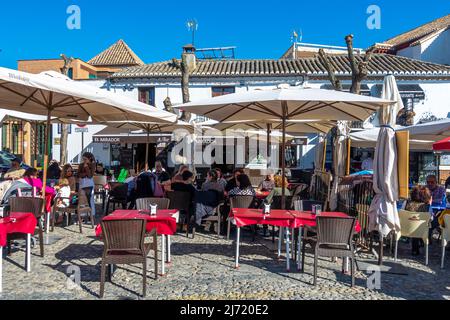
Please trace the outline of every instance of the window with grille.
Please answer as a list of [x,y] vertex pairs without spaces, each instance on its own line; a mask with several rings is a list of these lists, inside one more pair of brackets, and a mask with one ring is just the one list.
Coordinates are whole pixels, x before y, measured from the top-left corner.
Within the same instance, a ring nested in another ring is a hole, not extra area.
[[152,106],[156,106],[155,99],[155,88],[153,87],[141,87],[143,88],[139,88],[139,101],[147,104]]
[[212,97],[222,96],[224,95],[231,94],[235,93],[235,87],[231,86],[218,86],[216,87],[212,87]]

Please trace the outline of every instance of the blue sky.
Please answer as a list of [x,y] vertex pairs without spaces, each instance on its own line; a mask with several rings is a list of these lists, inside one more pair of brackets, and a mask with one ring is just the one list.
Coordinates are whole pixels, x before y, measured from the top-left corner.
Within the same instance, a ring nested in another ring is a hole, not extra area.
[[[42,1],[2,1],[0,25],[0,66],[16,68],[18,59],[45,58],[57,58],[61,52],[87,61],[122,37],[146,63],[165,60],[180,56],[182,45],[191,42],[191,36],[186,27],[186,21],[194,17],[199,23],[196,40],[197,47],[237,46],[237,58],[279,58],[290,45],[290,34],[293,29],[302,30],[304,42],[337,45],[345,45],[343,37],[352,32],[355,36],[355,47],[367,47],[376,42],[380,42],[427,22],[450,13],[450,0],[408,1],[351,0],[345,1],[317,0],[249,1],[245,0],[209,1],[144,1],[64,0]],[[369,30],[366,25],[368,5],[377,4],[381,10],[381,30]],[[81,12],[81,30],[69,30],[66,25],[68,5],[79,5]]]

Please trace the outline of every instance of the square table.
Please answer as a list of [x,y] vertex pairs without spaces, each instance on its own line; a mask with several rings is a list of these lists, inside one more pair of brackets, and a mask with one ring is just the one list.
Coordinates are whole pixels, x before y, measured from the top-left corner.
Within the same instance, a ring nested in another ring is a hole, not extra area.
[[[179,211],[175,209],[176,210],[157,210],[157,214],[152,216],[149,210],[117,210],[102,219],[102,221],[121,220],[142,218],[147,219],[146,230],[150,231],[156,228],[157,234],[161,236],[161,246],[162,258],[161,275],[165,276],[165,263],[171,263],[171,236],[175,234],[176,230],[176,225],[179,220]],[[102,232],[101,225],[97,225],[95,232],[97,237],[100,237]],[[167,247],[167,256],[166,253],[166,245]]]
[[[301,261],[300,262],[301,238],[301,234],[303,226],[308,226],[312,227],[316,226],[316,216],[311,212],[305,212],[290,210],[271,210],[270,215],[264,215],[262,209],[257,209],[235,208],[230,213],[230,219],[237,227],[236,253],[235,268],[239,268],[239,256],[240,234],[240,228],[244,226],[255,225],[259,224],[276,226],[280,227],[280,233],[278,245],[278,257],[281,257],[281,243],[283,232],[285,229],[286,247],[286,266],[288,273],[290,270],[290,246],[291,242],[290,237],[291,233],[294,234],[294,229],[299,228],[299,238],[297,252],[297,268],[300,269]],[[321,216],[330,217],[348,217],[347,214],[339,212],[322,212]],[[361,228],[358,221],[356,221],[355,232],[359,232]]]
[[3,248],[7,243],[7,235],[14,233],[23,233],[27,235],[26,240],[26,259],[25,263],[27,272],[31,272],[31,236],[34,234],[37,223],[37,220],[33,213],[27,213],[11,212],[9,217],[0,217],[0,294],[2,291],[2,272],[3,252]]

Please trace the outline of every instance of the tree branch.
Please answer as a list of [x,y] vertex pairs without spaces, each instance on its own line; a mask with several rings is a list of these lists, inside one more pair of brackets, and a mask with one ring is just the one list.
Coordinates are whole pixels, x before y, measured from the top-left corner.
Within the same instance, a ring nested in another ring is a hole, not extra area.
[[335,71],[330,61],[328,56],[323,49],[319,49],[319,59],[320,61],[324,66],[327,71],[329,78],[330,81],[332,85],[335,90],[342,91],[342,86],[340,82],[337,78],[335,74]]

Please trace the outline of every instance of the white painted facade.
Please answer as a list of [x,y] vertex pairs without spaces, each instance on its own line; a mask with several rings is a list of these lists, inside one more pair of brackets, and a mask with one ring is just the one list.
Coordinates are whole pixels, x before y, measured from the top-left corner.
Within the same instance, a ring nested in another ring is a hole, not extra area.
[[424,61],[442,64],[450,65],[450,29],[449,29],[436,32],[429,36],[419,41],[416,45],[408,47],[404,49],[397,51],[397,55],[411,58]]
[[[414,108],[416,114],[415,121],[417,122],[429,112],[438,118],[445,118],[449,116],[450,110],[450,81],[435,80],[437,81],[413,80],[398,80],[398,84],[413,84],[418,85],[422,88],[426,98],[415,103]],[[236,92],[251,90],[276,88],[278,84],[287,82],[293,84],[301,80],[297,77],[287,78],[259,78],[207,79],[203,81],[194,80],[190,86],[191,102],[212,97],[212,86],[234,86]],[[122,94],[134,99],[138,99],[138,87],[155,87],[155,102],[157,108],[163,109],[163,101],[169,96],[173,105],[182,103],[181,85],[176,81],[171,79],[143,80],[126,80],[109,86],[109,90],[118,94]],[[85,151],[93,152],[99,160],[109,166],[110,150],[107,145],[92,143],[92,136],[104,128],[103,126],[89,126],[89,133],[85,134]],[[317,140],[315,135],[308,135],[308,145],[300,146],[302,157],[298,162],[300,168],[311,168],[314,160],[315,148]],[[81,152],[81,133],[75,133],[73,125],[72,132],[69,136],[69,158],[73,162],[77,162]],[[84,83],[108,90],[107,81],[88,80]],[[307,81],[309,86],[318,88],[330,82],[324,80]],[[365,82],[373,92],[373,86],[382,84],[382,80]],[[59,146],[55,145],[53,149],[54,159],[59,160]],[[53,137],[59,137],[56,124],[53,128]],[[126,90],[122,89],[127,86]],[[350,82],[342,82],[345,84]]]

